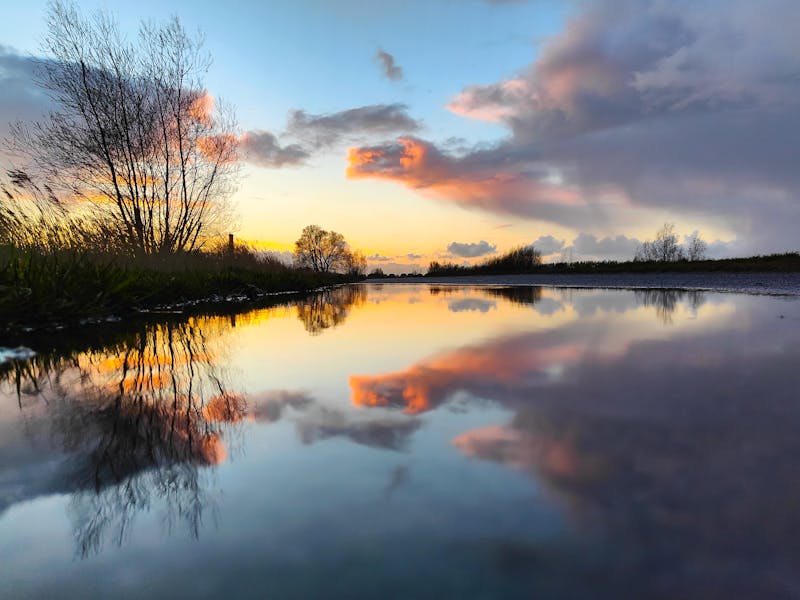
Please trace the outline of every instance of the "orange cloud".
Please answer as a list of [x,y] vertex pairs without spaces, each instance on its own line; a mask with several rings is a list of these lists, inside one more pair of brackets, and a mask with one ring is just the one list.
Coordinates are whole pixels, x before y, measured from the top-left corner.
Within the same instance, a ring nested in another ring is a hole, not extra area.
[[368,147],[358,147],[349,149],[346,176],[350,179],[377,178],[398,182],[410,188],[425,190],[438,199],[451,201],[466,207],[532,216],[545,205],[563,206],[580,204],[581,199],[576,190],[566,186],[549,183],[545,172],[535,173],[517,171],[513,165],[508,167],[502,164],[503,160],[485,154],[477,153],[461,158],[445,154],[434,145],[418,138],[408,136],[399,138],[396,142]]
[[467,456],[487,460],[491,460],[515,469],[537,469],[552,477],[563,478],[574,476],[586,470],[594,472],[597,468],[595,464],[580,455],[571,443],[543,435],[532,435],[528,432],[505,426],[494,425],[468,431],[456,437],[451,443]]
[[214,162],[223,163],[230,163],[234,162],[238,159],[237,152],[239,141],[234,135],[228,134],[217,134],[208,136],[201,137],[197,140],[198,148],[201,153],[205,158]]
[[521,386],[529,377],[534,377],[548,366],[577,361],[582,354],[582,348],[574,345],[537,346],[518,343],[519,339],[514,338],[480,347],[468,347],[429,359],[400,372],[375,375],[354,375],[350,377],[351,399],[354,405],[364,407],[402,407],[407,414],[416,414],[434,409],[443,403],[456,392],[466,390],[481,394],[482,390]]
[[206,91],[197,92],[197,96],[192,100],[188,110],[188,115],[208,128],[213,124],[214,97]]
[[215,433],[210,433],[201,439],[200,455],[207,465],[217,465],[223,463],[227,457],[227,449],[219,434]]
[[202,409],[202,413],[204,420],[211,422],[227,422],[231,423],[240,421],[247,416],[247,402],[242,395],[233,393],[224,393],[211,398]]
[[526,79],[517,78],[486,86],[470,86],[457,95],[447,106],[450,111],[461,116],[492,122],[500,122],[515,116],[520,112],[531,109],[538,104],[538,94]]

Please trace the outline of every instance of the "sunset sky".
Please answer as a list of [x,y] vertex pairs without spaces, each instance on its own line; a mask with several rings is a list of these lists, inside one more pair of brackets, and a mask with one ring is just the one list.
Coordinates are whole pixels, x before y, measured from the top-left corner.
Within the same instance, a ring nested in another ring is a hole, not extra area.
[[[800,222],[800,36],[800,2],[790,0],[739,1],[592,0],[588,1],[441,0],[378,2],[368,0],[237,2],[154,0],[119,2],[80,1],[81,11],[109,10],[132,37],[141,19],[163,20],[176,14],[189,31],[202,30],[213,63],[206,79],[208,92],[235,105],[242,134],[243,179],[235,196],[239,215],[239,237],[276,251],[289,251],[303,226],[313,223],[339,232],[370,257],[370,266],[393,272],[424,270],[430,260],[476,261],[516,245],[535,243],[549,259],[626,258],[665,221],[674,222],[681,236],[698,230],[709,243],[712,257],[798,250]],[[9,121],[36,119],[49,103],[31,81],[33,58],[41,56],[46,1],[31,0],[5,6],[0,24],[0,134],[7,134]]]

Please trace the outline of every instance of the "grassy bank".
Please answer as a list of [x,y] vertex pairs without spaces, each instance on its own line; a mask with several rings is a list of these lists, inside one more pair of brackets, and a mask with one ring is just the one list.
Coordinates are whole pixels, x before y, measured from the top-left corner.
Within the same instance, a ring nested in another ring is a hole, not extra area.
[[700,260],[694,261],[682,260],[665,262],[651,261],[590,261],[582,262],[534,264],[533,262],[493,261],[473,266],[463,266],[451,264],[437,264],[425,275],[438,277],[446,276],[527,274],[576,274],[657,273],[722,272],[800,272],[800,253],[787,253],[764,256],[711,260]]
[[324,274],[290,268],[274,260],[257,256],[245,249],[238,249],[232,254],[226,252],[202,253],[134,258],[74,250],[43,251],[39,249],[22,249],[12,246],[0,246],[0,329],[5,331],[57,323],[64,324],[111,315],[123,316],[140,310],[206,300],[210,302],[231,296],[254,299],[268,293],[291,291],[305,291],[323,286],[347,282],[347,277],[335,274]]

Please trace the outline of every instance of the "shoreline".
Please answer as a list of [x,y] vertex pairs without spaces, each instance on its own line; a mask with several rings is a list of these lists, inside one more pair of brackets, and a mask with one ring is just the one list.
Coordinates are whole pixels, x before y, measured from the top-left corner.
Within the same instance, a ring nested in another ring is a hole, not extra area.
[[701,272],[679,273],[666,272],[662,273],[609,273],[587,274],[536,274],[490,275],[428,276],[366,279],[360,284],[381,285],[415,284],[444,285],[530,286],[576,288],[633,289],[677,289],[697,291],[736,293],[793,297],[800,297],[800,272]]

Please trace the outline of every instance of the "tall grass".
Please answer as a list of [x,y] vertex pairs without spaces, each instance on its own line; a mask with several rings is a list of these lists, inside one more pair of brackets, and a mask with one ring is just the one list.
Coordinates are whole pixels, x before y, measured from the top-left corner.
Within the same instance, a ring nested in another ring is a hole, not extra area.
[[263,293],[294,290],[301,291],[345,280],[342,276],[318,274],[291,268],[242,244],[237,244],[232,250],[221,244],[203,251],[157,255],[135,256],[114,241],[122,239],[114,230],[114,223],[92,215],[69,215],[53,202],[20,204],[9,196],[0,206],[0,330],[127,312],[156,306],[230,295],[253,297]]
[[67,320],[133,311],[137,309],[230,295],[254,297],[266,292],[301,291],[344,281],[344,276],[322,274],[292,269],[273,259],[263,258],[240,246],[233,253],[218,251],[160,256],[134,257],[73,248],[51,249],[2,245],[0,249],[0,314],[4,326],[11,327],[57,320]]

